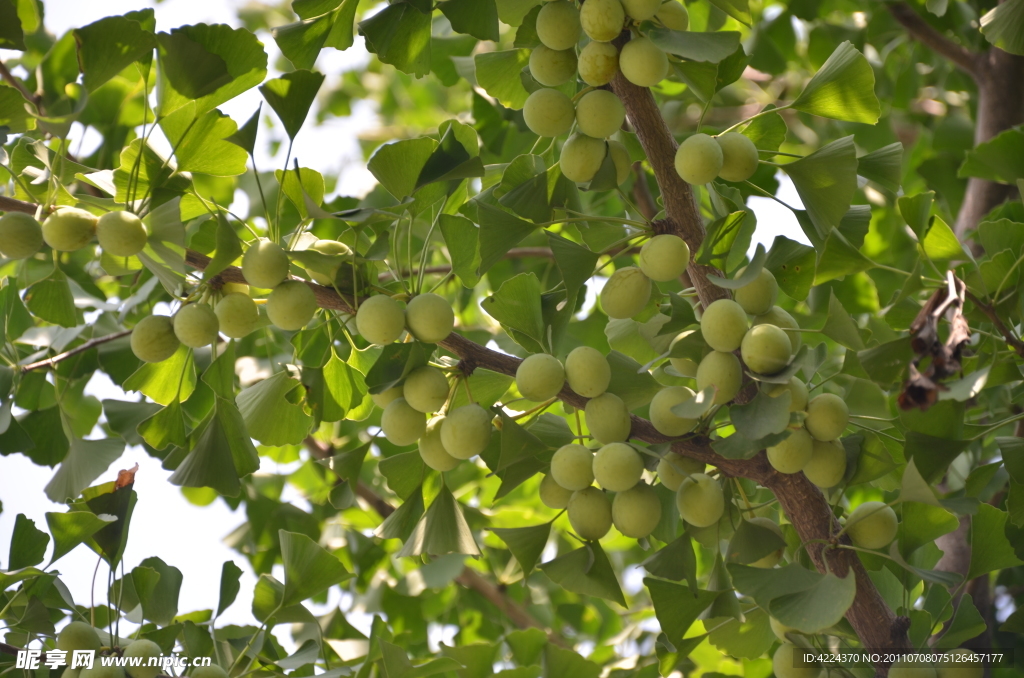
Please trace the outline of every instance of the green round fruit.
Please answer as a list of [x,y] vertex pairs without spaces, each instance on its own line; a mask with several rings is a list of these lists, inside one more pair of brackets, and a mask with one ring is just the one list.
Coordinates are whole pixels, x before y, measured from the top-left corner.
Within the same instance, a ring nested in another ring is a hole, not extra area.
[[603,163],[607,150],[607,146],[604,140],[590,137],[578,133],[572,135],[562,146],[559,163],[562,174],[571,181],[578,183],[583,183],[591,181],[597,173]]
[[945,653],[949,659],[938,662],[936,670],[937,678],[984,678],[984,666],[978,659],[975,652],[967,648],[956,648]]
[[651,401],[649,409],[649,419],[656,430],[664,435],[672,437],[680,436],[694,430],[699,422],[697,419],[689,419],[677,416],[672,411],[673,407],[693,397],[694,393],[690,388],[679,386],[672,386],[660,390]]
[[431,293],[424,293],[414,297],[408,302],[405,313],[406,325],[410,333],[418,340],[422,342],[436,344],[446,339],[454,329],[455,317],[451,304],[441,296]]
[[614,492],[621,492],[632,488],[640,479],[644,470],[644,461],[638,452],[630,446],[621,442],[615,442],[602,446],[593,457],[593,472],[595,480],[603,489]]
[[[352,252],[348,245],[338,241],[325,239],[318,240],[311,245],[308,249],[328,255],[339,255],[350,256]],[[332,265],[332,273],[326,274],[307,268],[307,272],[311,280],[316,283],[325,286],[330,286],[334,285],[343,262],[339,260],[336,264]]]
[[565,382],[565,371],[558,359],[548,354],[532,354],[521,362],[516,371],[515,380],[517,388],[525,399],[536,402],[543,402],[555,397],[562,388]]
[[550,474],[561,487],[571,491],[581,490],[592,485],[594,481],[594,474],[593,469],[594,455],[589,448],[579,444],[567,444],[558,449],[552,457]]
[[429,366],[423,366],[412,371],[406,378],[403,389],[403,396],[412,408],[423,413],[431,413],[439,411],[444,405],[447,400],[450,390],[449,383],[443,372],[436,368]]
[[399,303],[389,296],[381,294],[369,297],[360,304],[356,314],[356,325],[358,333],[369,343],[379,345],[385,345],[395,342],[401,335],[405,328],[406,321],[405,314]]
[[724,160],[721,148],[714,138],[702,133],[697,133],[684,140],[678,149],[675,158],[675,168],[680,177],[689,184],[696,185],[703,185],[709,183],[715,179],[721,170]]
[[539,492],[540,499],[544,505],[550,508],[558,510],[565,509],[568,505],[571,498],[574,493],[561,487],[550,475],[545,475],[540,483]]
[[162,672],[162,667],[158,665],[150,666],[148,660],[162,656],[163,652],[155,642],[147,639],[139,639],[130,643],[123,651],[123,657],[137,657],[142,658],[142,666],[132,666],[126,667],[126,673],[132,678],[154,678]]
[[540,84],[547,87],[557,87],[567,83],[574,79],[577,71],[577,57],[574,49],[553,50],[543,45],[539,45],[530,53],[529,66],[532,77]]
[[571,129],[576,116],[576,111],[570,98],[560,90],[549,88],[542,88],[533,92],[527,99],[523,108],[523,117],[526,124],[532,132],[542,137],[554,137],[566,133]]
[[99,650],[102,645],[96,629],[87,623],[79,621],[73,621],[66,625],[59,633],[56,640],[56,648],[65,652]]
[[813,438],[802,428],[791,432],[789,436],[777,444],[767,448],[767,457],[773,468],[781,473],[793,474],[802,470],[810,460],[813,452]]
[[54,250],[70,252],[83,248],[91,241],[96,231],[97,217],[89,212],[81,209],[70,207],[61,207],[47,217],[41,226],[44,242]]
[[614,319],[624,319],[631,318],[639,313],[646,307],[652,291],[651,279],[646,276],[639,267],[624,267],[616,270],[610,277],[600,292],[601,307],[608,317]]
[[777,306],[773,306],[768,312],[757,316],[752,321],[751,325],[771,324],[785,330],[792,344],[793,354],[797,352],[802,344],[802,339],[798,324],[792,315]]
[[634,38],[625,44],[620,51],[619,60],[619,67],[624,77],[632,83],[640,87],[654,87],[667,77],[669,70],[669,63],[666,53],[647,38]]
[[661,0],[620,0],[623,6],[627,15],[632,19],[636,21],[645,21],[654,17],[661,7]]
[[924,663],[899,660],[891,665],[888,675],[889,678],[936,678],[937,674],[936,669]]
[[27,214],[16,212],[9,212],[0,216],[0,254],[11,259],[27,259],[39,251],[44,242],[42,227],[36,219]]
[[226,282],[221,285],[220,292],[224,295],[235,293],[238,293],[248,295],[250,289],[248,285],[243,283]]
[[217,665],[212,665],[208,666],[194,668],[190,674],[191,678],[228,678],[228,674],[224,669]]
[[696,376],[697,390],[701,391],[710,386],[714,386],[716,390],[714,403],[719,405],[728,403],[736,397],[742,385],[742,372],[739,360],[733,353],[717,351],[712,351],[703,358],[698,366]]
[[437,416],[427,422],[425,432],[418,442],[418,451],[423,461],[429,468],[441,472],[451,471],[462,461],[451,456],[444,448],[441,438],[441,426],[444,420],[444,416]]
[[812,447],[812,456],[802,470],[805,476],[815,485],[824,489],[835,487],[844,477],[847,466],[847,461],[845,449],[838,441],[823,441],[813,440]]
[[592,41],[581,50],[578,61],[578,69],[580,78],[589,86],[598,87],[608,84],[619,70],[619,50],[612,43]]
[[616,170],[616,183],[619,185],[623,184],[628,178],[632,168],[632,164],[628,149],[621,143],[615,140],[607,139],[608,154],[611,158]]
[[793,627],[788,626],[773,617],[769,617],[770,628],[779,640],[785,642],[789,642],[786,634],[800,634],[799,630]]
[[725,506],[723,490],[717,480],[703,473],[694,473],[682,481],[676,495],[676,505],[682,519],[697,528],[708,527],[718,522],[724,513]]
[[684,480],[691,475],[697,473],[704,473],[706,464],[697,460],[670,453],[659,461],[657,469],[657,474],[663,485],[674,492],[678,490]]
[[580,12],[572,1],[566,0],[558,0],[544,5],[537,16],[536,25],[537,37],[543,45],[553,50],[566,50],[574,47],[581,37],[582,29],[580,19]]
[[404,397],[404,391],[403,386],[399,385],[388,389],[380,393],[375,394],[371,394],[371,399],[377,407],[383,409],[394,400],[400,397]]
[[565,362],[565,375],[571,389],[576,393],[586,398],[594,398],[606,392],[611,380],[611,368],[605,356],[597,349],[587,346],[581,346],[572,350],[568,355]]
[[112,211],[101,216],[98,220],[96,226],[96,235],[101,248],[108,254],[118,257],[128,257],[136,255],[143,250],[147,242],[148,235],[145,226],[137,215],[126,211]]
[[[805,650],[787,642],[783,642],[775,652],[772,659],[772,667],[776,678],[818,678],[821,669],[816,665],[804,663],[801,658]],[[796,665],[799,659],[801,665]]]
[[259,312],[256,303],[246,294],[232,292],[226,295],[219,301],[214,309],[220,330],[224,335],[233,338],[243,338],[256,329],[259,324]]
[[285,331],[297,331],[306,326],[314,316],[318,308],[317,302],[314,292],[306,283],[296,280],[288,280],[275,287],[267,299],[266,306],[267,315],[272,324]]
[[579,99],[576,108],[575,116],[579,131],[588,136],[600,139],[609,137],[620,129],[625,120],[625,107],[613,92],[602,89],[597,89],[589,92]]
[[624,536],[639,539],[648,537],[654,530],[660,521],[662,511],[661,502],[653,488],[645,483],[639,482],[629,490],[617,493],[612,501],[612,512],[613,524]]
[[126,674],[124,668],[119,666],[102,666],[99,661],[95,661],[91,668],[82,668],[79,674],[79,678],[124,678]]
[[784,391],[789,391],[791,395],[791,400],[789,411],[794,412],[804,411],[807,405],[808,399],[808,390],[806,384],[796,377],[791,377],[788,383],[771,385],[768,394],[772,397],[779,397]]
[[680,376],[692,379],[696,378],[698,364],[692,360],[687,358],[670,358],[669,362],[672,367]]
[[642,246],[639,256],[639,268],[651,279],[658,282],[667,282],[675,280],[685,272],[690,260],[690,249],[684,240],[678,236],[671,234],[661,234],[653,237]]
[[676,0],[668,0],[662,3],[656,15],[657,19],[668,29],[678,31],[687,31],[689,23],[688,11],[684,5]]
[[884,548],[895,538],[898,528],[898,520],[894,510],[883,502],[877,501],[868,501],[857,506],[848,516],[846,522],[846,531],[855,546],[872,550]]
[[612,525],[612,506],[606,495],[599,488],[589,487],[582,490],[573,492],[567,504],[567,515],[573,529],[579,537],[591,541],[599,540],[607,534]]
[[625,12],[620,0],[588,0],[582,7],[580,13],[580,22],[583,30],[593,41],[609,42],[617,37],[622,32],[625,21]]
[[749,369],[758,374],[771,375],[776,374],[784,369],[790,361],[792,355],[791,344],[786,332],[773,325],[763,324],[752,327],[744,336],[741,343],[741,355],[744,362]]
[[178,349],[180,342],[174,331],[174,324],[171,318],[166,316],[149,316],[139,321],[133,329],[130,339],[130,346],[137,358],[146,362],[161,362],[172,356]]
[[607,392],[588,401],[585,407],[585,415],[586,423],[591,434],[598,443],[605,444],[616,442],[622,442],[628,439],[632,424],[629,413],[623,401],[617,395]]
[[[778,295],[778,285],[773,274],[763,267],[757,277],[751,282],[744,286],[734,290],[734,299],[748,314],[757,316],[767,313],[774,305]],[[737,272],[737,276],[742,275],[744,268]]]
[[741,306],[734,301],[727,299],[719,299],[710,304],[704,311],[700,321],[700,326],[703,338],[708,345],[716,351],[731,352],[739,348],[748,330],[748,322],[746,314]]
[[736,132],[729,132],[715,138],[723,153],[723,163],[719,175],[722,179],[732,182],[741,182],[747,180],[756,172],[759,162],[758,150],[749,137]]
[[813,398],[808,402],[806,418],[804,424],[812,436],[817,440],[826,441],[834,440],[840,437],[849,422],[849,409],[845,401],[837,395],[826,393]]
[[[781,561],[785,548],[784,546],[749,564],[748,566],[765,569],[772,569]],[[784,539],[782,531],[779,525],[770,519],[765,517],[753,517],[747,521],[751,523],[774,532],[777,536]]]
[[250,245],[243,256],[242,263],[243,276],[249,285],[263,289],[274,289],[288,277],[289,261],[287,253],[276,243],[266,239],[259,239]]
[[388,441],[397,446],[403,447],[415,443],[426,433],[426,419],[424,414],[412,408],[402,396],[388,404],[381,416],[381,429]]
[[198,348],[215,343],[219,332],[219,320],[213,309],[206,303],[194,303],[183,306],[175,315],[173,319],[173,325],[175,334],[181,343],[191,348]]
[[441,437],[445,450],[452,456],[459,459],[469,459],[481,453],[488,446],[492,433],[492,413],[476,404],[470,404],[458,408],[448,413],[441,427]]

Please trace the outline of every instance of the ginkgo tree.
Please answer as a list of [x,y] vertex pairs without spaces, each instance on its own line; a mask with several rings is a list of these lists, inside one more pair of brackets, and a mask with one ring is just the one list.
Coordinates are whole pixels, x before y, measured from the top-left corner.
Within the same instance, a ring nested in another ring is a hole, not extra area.
[[[39,497],[68,505],[39,525],[19,514],[0,576],[1,668],[14,673],[19,649],[98,650],[101,654],[146,657],[174,651],[214,659],[193,678],[257,675],[528,677],[723,675],[935,677],[1017,675],[1024,619],[1024,339],[1024,205],[1024,1],[888,3],[613,0],[302,0],[240,11],[240,25],[160,26],[148,8],[51,35],[37,0],[0,1],[0,171],[0,275],[0,451],[55,469]],[[181,571],[157,558],[124,563],[136,496],[123,454],[129,445],[160,459],[187,502],[246,508],[231,542],[258,577],[248,627],[217,623],[238,594],[241,570],[230,560],[220,568],[220,597],[203,610],[178,610]],[[292,141],[363,100],[375,100],[383,132],[363,140],[375,188],[362,197],[291,155]],[[61,583],[59,560],[76,547],[97,552],[102,597]],[[793,215],[794,230],[763,246],[751,198],[770,198]],[[317,70],[321,52],[352,49],[359,35],[372,60],[342,75]],[[237,122],[217,108],[256,87],[265,104]],[[258,140],[288,147],[281,168],[257,167]],[[85,387],[100,372],[126,393],[100,403]],[[346,605],[317,618],[309,608],[338,586]],[[432,652],[431,623],[456,627],[452,643]],[[68,678],[123,678],[124,669],[96,666]],[[355,608],[375,615],[367,636],[345,618]],[[261,473],[261,459],[299,463],[291,473]],[[303,493],[309,509],[280,500],[285,483]],[[101,140],[83,157],[78,142],[86,130]],[[863,650],[873,656],[836,663],[829,656]],[[284,56],[271,74],[264,40]],[[292,650],[270,630],[291,624]],[[794,186],[799,207],[779,197],[781,185]]]

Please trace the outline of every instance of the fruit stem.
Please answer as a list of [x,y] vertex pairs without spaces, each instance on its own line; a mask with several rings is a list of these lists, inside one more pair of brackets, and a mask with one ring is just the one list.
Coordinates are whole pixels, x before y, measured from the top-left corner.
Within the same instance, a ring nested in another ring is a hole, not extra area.
[[746,510],[751,517],[756,516],[750,502],[738,478],[733,477],[732,481],[733,480],[737,489],[743,500],[746,506]]
[[470,377],[464,376],[462,380],[468,399],[470,403],[475,404],[475,400],[472,394],[471,389],[468,382]]
[[748,124],[756,119],[766,115],[784,110],[789,108],[792,104],[788,104],[773,108],[764,108],[758,113],[748,118],[741,120],[723,131],[719,135],[733,131],[737,128],[745,124]]
[[549,407],[558,400],[557,396],[543,403],[528,410],[511,417],[512,420],[518,420],[539,412]]
[[588,93],[596,89],[596,87],[592,86],[588,86],[578,92],[572,99],[573,102],[577,102],[581,98]]

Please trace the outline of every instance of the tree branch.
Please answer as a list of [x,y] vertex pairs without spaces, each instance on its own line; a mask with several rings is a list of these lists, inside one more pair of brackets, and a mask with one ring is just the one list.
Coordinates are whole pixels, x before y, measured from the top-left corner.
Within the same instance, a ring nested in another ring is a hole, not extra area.
[[965,290],[965,295],[980,311],[986,315],[1006,341],[1009,346],[1020,356],[1024,358],[1024,341],[1014,336],[1005,323],[991,306],[982,302],[974,295],[969,290]]
[[0,60],[0,78],[6,82],[12,87],[16,89],[22,94],[24,98],[38,107],[38,98],[30,93],[21,81],[13,75],[4,63]]
[[52,367],[58,363],[103,344],[113,341],[131,334],[133,330],[125,330],[118,332],[91,339],[76,347],[58,355],[39,361],[25,365],[20,368],[22,372],[28,372],[36,369]]
[[19,212],[34,215],[39,206],[35,204],[0,195],[0,212]]
[[888,9],[893,16],[908,32],[913,38],[938,54],[944,57],[976,79],[978,75],[978,66],[977,55],[966,48],[952,41],[933,27],[911,7],[905,2],[887,3]]

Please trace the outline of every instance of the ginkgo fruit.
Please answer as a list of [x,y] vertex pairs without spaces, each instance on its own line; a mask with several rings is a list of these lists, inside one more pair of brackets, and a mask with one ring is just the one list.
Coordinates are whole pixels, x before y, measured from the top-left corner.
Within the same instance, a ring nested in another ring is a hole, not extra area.
[[356,314],[356,325],[358,333],[369,343],[379,345],[386,345],[394,342],[400,337],[405,328],[406,322],[405,313],[399,303],[389,296],[381,294],[369,297],[361,302]]
[[586,422],[591,435],[600,443],[604,444],[625,441],[629,436],[632,424],[628,410],[621,398],[614,394],[606,392],[600,396],[590,399],[584,409]]
[[223,297],[213,309],[218,321],[220,332],[231,338],[244,338],[259,326],[259,312],[255,301],[246,294],[238,293],[230,293]]
[[248,284],[255,287],[265,289],[272,289],[276,287],[287,278],[289,269],[289,261],[287,253],[276,243],[266,239],[260,239],[251,244],[243,255],[242,264],[243,276]]
[[753,327],[744,335],[740,346],[742,359],[749,369],[758,374],[773,375],[783,370],[789,363],[792,355],[791,344],[786,332],[776,326],[768,324],[761,324]]
[[444,449],[441,439],[441,426],[444,420],[443,415],[430,419],[427,423],[425,432],[418,442],[418,450],[421,458],[428,467],[439,472],[444,472],[452,470],[462,461],[452,456]]
[[608,84],[619,70],[619,50],[613,43],[593,41],[585,46],[580,52],[577,65],[580,78],[589,86],[598,87]]
[[[785,548],[784,545],[774,551],[753,562],[749,563],[749,566],[764,569],[770,569],[775,567],[782,559]],[[773,532],[779,537],[784,539],[782,531],[779,525],[767,517],[758,517],[749,518],[748,522]]]
[[770,465],[781,473],[792,474],[801,471],[807,464],[811,458],[813,451],[813,438],[802,428],[791,432],[789,436],[773,446],[767,447],[767,455]]
[[560,170],[565,177],[576,183],[583,183],[591,181],[597,173],[603,163],[607,150],[606,141],[577,133],[572,135],[563,145],[559,157]]
[[577,73],[577,57],[574,49],[554,50],[549,48],[542,44],[532,50],[529,61],[530,72],[534,79],[540,84],[547,87],[557,87],[571,81]]
[[625,119],[625,109],[622,103],[616,95],[610,91],[602,89],[597,89],[589,92],[579,99],[576,108],[576,120],[579,130],[585,135],[596,138],[605,138],[610,136],[620,129]]
[[545,475],[540,483],[539,492],[539,496],[543,504],[550,508],[558,510],[564,509],[567,507],[574,492],[561,487],[550,475]]
[[30,257],[40,250],[44,242],[42,227],[36,219],[27,214],[16,212],[9,212],[0,216],[0,254],[11,259],[25,259]]
[[576,491],[581,490],[592,485],[594,481],[594,474],[593,470],[594,456],[593,452],[585,446],[578,444],[568,444],[559,448],[552,457],[550,474],[560,486],[568,490]]
[[96,223],[96,231],[97,239],[102,249],[109,254],[118,257],[128,257],[136,255],[144,249],[148,236],[146,228],[141,219],[133,213],[126,211],[112,211],[101,216]]
[[219,328],[219,320],[213,309],[206,303],[192,303],[184,306],[176,313],[173,319],[174,332],[180,342],[185,345],[192,348],[198,348],[209,345],[215,342],[218,336]]
[[660,8],[662,0],[620,0],[623,6],[627,15],[632,19],[636,21],[645,21],[654,17]]
[[845,527],[847,533],[855,546],[868,549],[880,549],[892,542],[898,532],[898,520],[894,510],[883,502],[877,501],[868,501],[857,506],[847,517]]
[[682,519],[697,528],[708,527],[718,522],[724,513],[725,505],[723,491],[718,481],[703,473],[695,473],[683,480],[676,494],[676,505]]
[[973,650],[966,648],[956,648],[945,653],[946,658],[936,663],[936,670],[937,678],[984,678],[984,666],[980,659]]
[[704,356],[698,366],[696,376],[697,390],[702,391],[712,385],[716,388],[714,404],[726,404],[735,398],[742,385],[742,369],[738,358],[733,353],[718,351],[713,351]]
[[650,404],[649,411],[649,418],[654,428],[664,435],[672,437],[679,436],[694,430],[699,422],[695,419],[680,417],[672,412],[673,407],[694,397],[694,393],[690,388],[679,386],[670,386],[662,389],[655,395]]
[[298,331],[307,325],[316,313],[318,307],[315,295],[312,289],[306,283],[296,280],[288,280],[275,287],[267,299],[266,306],[267,315],[272,324],[283,330],[290,331]]
[[588,0],[582,7],[580,11],[580,22],[583,30],[593,41],[609,42],[617,37],[622,31],[625,20],[625,12],[620,0]]
[[815,485],[824,489],[835,487],[841,481],[845,474],[847,466],[847,461],[845,449],[838,441],[823,441],[813,440],[811,457],[802,470],[805,476]]
[[[767,313],[775,304],[778,294],[778,285],[773,274],[763,267],[754,280],[734,291],[734,299],[748,314],[757,316]],[[743,273],[745,267],[737,273],[737,277]]]
[[645,37],[632,39],[623,46],[619,55],[619,68],[625,78],[635,85],[642,87],[654,87],[668,76],[669,68],[669,62],[666,54],[650,40]]
[[773,632],[780,641],[788,642],[787,634],[793,633],[798,634],[800,633],[798,629],[788,626],[784,624],[774,617],[769,617],[769,625]]
[[730,352],[740,348],[742,341],[748,330],[748,322],[746,314],[739,304],[729,299],[718,299],[706,307],[700,320],[700,329],[706,343],[716,351]]
[[791,396],[789,411],[794,412],[804,411],[807,405],[809,395],[807,387],[805,383],[796,377],[791,377],[788,383],[771,385],[768,394],[773,397],[778,397],[784,392],[788,391]]
[[621,319],[632,318],[645,308],[651,295],[652,287],[651,279],[646,276],[639,267],[624,267],[616,270],[610,277],[600,292],[601,307],[608,317],[614,319]]
[[405,320],[407,329],[418,340],[422,342],[436,344],[446,339],[454,329],[455,317],[451,305],[445,298],[433,293],[424,293],[413,297],[407,304],[405,312]]
[[567,515],[571,525],[576,534],[586,540],[595,541],[600,539],[606,535],[612,526],[612,506],[604,492],[594,487],[589,487],[582,490],[573,492],[567,504]]
[[[338,255],[347,256],[352,254],[351,248],[344,243],[335,240],[321,239],[313,243],[309,249],[327,255]],[[339,271],[344,261],[340,259],[337,262],[331,265],[329,273],[325,274],[309,268],[307,271],[312,281],[323,286],[332,286],[337,279]]]
[[536,20],[536,27],[537,37],[543,45],[553,50],[565,50],[574,47],[581,37],[582,31],[580,19],[580,12],[574,3],[568,0],[557,0],[545,4],[540,11]]
[[719,177],[729,182],[739,182],[747,180],[756,172],[759,162],[758,151],[752,140],[743,134],[735,132],[727,132],[715,138],[723,153],[723,163],[719,173]]
[[643,482],[640,482],[628,490],[616,493],[612,503],[612,517],[614,526],[625,536],[638,539],[646,538],[654,531],[661,519],[662,509],[660,500],[652,487]]
[[194,668],[190,674],[190,678],[228,678],[228,674],[224,669],[217,665],[211,665]]
[[412,408],[404,397],[398,397],[386,406],[381,416],[381,430],[388,441],[397,446],[406,446],[417,442],[424,434],[426,430],[426,418],[424,414]]
[[593,474],[596,481],[602,488],[614,492],[620,492],[630,489],[640,480],[644,470],[644,462],[639,453],[630,445],[620,442],[614,442],[601,447],[593,457]]
[[777,306],[774,306],[765,313],[757,316],[751,322],[751,326],[762,324],[772,324],[784,330],[791,341],[794,355],[802,345],[802,339],[798,324],[791,314]]
[[178,349],[180,342],[175,333],[172,318],[165,316],[149,316],[139,321],[133,329],[130,339],[130,345],[133,352],[139,359],[148,362],[161,362],[172,356]]
[[154,678],[161,673],[162,668],[159,664],[150,666],[148,659],[162,656],[163,652],[158,644],[149,639],[139,639],[132,642],[125,647],[122,656],[128,658],[139,658],[143,660],[137,665],[128,665],[125,672],[132,678]]
[[61,207],[48,216],[41,225],[44,242],[54,250],[70,252],[83,248],[91,241],[96,231],[97,217],[86,210],[71,207]]
[[523,108],[523,119],[530,130],[541,137],[553,137],[562,135],[570,130],[576,117],[576,110],[570,98],[558,89],[548,88],[540,88],[528,96]]
[[441,427],[441,439],[445,449],[450,455],[459,459],[469,459],[481,453],[488,446],[492,433],[492,414],[488,411],[476,404],[470,404],[458,408],[448,413]]
[[802,659],[805,650],[796,646],[789,642],[782,642],[774,654],[772,660],[772,667],[776,678],[819,678],[820,669],[817,665],[805,662]]
[[837,395],[826,393],[812,398],[807,405],[807,413],[804,424],[811,435],[817,440],[828,441],[839,438],[849,423],[849,409],[845,401]]
[[628,149],[620,142],[610,138],[607,142],[607,151],[613,162],[616,172],[616,181],[617,185],[623,184],[628,178],[632,168],[632,164]]
[[376,406],[383,409],[394,400],[404,395],[404,389],[402,385],[398,385],[376,394],[371,394],[371,399]]
[[649,279],[659,282],[667,282],[675,280],[681,276],[688,266],[690,258],[690,249],[684,240],[675,234],[661,234],[653,237],[642,246],[639,256],[639,267]]
[[677,0],[665,0],[661,5],[655,17],[668,29],[678,31],[687,31],[689,24],[688,12],[685,6]]
[[692,474],[705,472],[705,466],[704,462],[672,453],[671,452],[659,461],[657,468],[657,474],[663,485],[670,490],[677,491],[684,480]]
[[606,392],[611,380],[611,367],[603,353],[594,348],[587,346],[581,346],[572,350],[565,359],[565,376],[571,389],[576,393],[587,398],[594,398]]
[[403,396],[412,408],[423,413],[431,413],[439,411],[444,405],[448,397],[450,389],[448,381],[443,372],[433,366],[423,366],[412,371],[406,378],[403,389]]
[[721,148],[714,138],[702,133],[697,133],[687,138],[680,144],[675,157],[675,168],[680,177],[689,184],[696,185],[701,185],[709,183],[717,177],[722,168],[724,160]]
[[85,622],[77,621],[72,621],[61,630],[56,639],[56,648],[65,652],[99,650],[101,646],[101,641],[95,628]]
[[562,388],[565,382],[565,371],[560,361],[556,358],[548,354],[538,353],[529,356],[519,364],[515,377],[516,387],[525,399],[536,402],[542,402],[555,397]]

